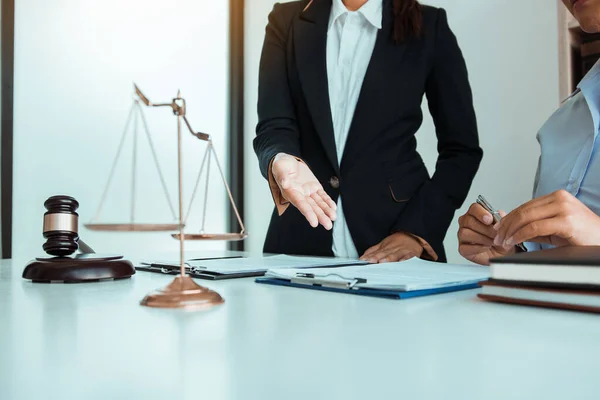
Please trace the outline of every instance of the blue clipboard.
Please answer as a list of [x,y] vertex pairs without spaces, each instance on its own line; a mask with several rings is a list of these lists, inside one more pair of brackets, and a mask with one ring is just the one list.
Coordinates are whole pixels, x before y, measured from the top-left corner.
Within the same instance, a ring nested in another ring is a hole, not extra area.
[[300,288],[350,294],[367,296],[385,298],[398,300],[432,295],[480,288],[478,282],[461,285],[432,289],[409,291],[396,291],[380,290],[361,288],[352,288],[346,289],[309,284],[294,283],[288,280],[269,278],[256,278],[257,283]]

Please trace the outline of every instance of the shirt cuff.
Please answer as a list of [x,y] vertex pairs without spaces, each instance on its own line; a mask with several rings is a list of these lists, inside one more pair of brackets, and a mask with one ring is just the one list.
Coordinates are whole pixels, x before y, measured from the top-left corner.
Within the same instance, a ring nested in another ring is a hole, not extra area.
[[406,233],[415,239],[420,243],[423,248],[423,252],[420,257],[420,258],[425,260],[436,261],[438,260],[438,256],[437,254],[428,242],[422,238],[416,235],[406,232],[404,233]]
[[[529,253],[530,252],[538,251],[542,250],[542,248],[540,244],[535,242],[524,242],[523,244]],[[521,252],[521,250],[517,249],[519,248],[515,246],[515,248],[517,252]]]

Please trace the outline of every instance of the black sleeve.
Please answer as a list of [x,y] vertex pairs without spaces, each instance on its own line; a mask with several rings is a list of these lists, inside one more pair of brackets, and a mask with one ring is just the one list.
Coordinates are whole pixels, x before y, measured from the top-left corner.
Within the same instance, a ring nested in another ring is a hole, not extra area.
[[295,12],[291,12],[280,4],[276,4],[270,14],[263,46],[259,70],[258,111],[258,117],[259,121],[256,128],[257,135],[253,143],[254,149],[258,157],[260,169],[264,177],[268,177],[268,169],[271,159],[278,153],[283,152],[300,158],[299,131],[296,119],[295,109],[291,95],[287,77],[286,44]]
[[425,239],[439,253],[442,248],[445,235],[457,209],[463,204],[479,166],[483,153],[479,145],[476,119],[466,65],[456,39],[448,24],[444,9],[439,9],[437,13],[433,65],[426,82],[426,93],[430,112],[434,120],[438,142],[438,157],[434,174],[430,180],[425,183],[411,199],[394,227],[394,231],[403,231],[412,233]]

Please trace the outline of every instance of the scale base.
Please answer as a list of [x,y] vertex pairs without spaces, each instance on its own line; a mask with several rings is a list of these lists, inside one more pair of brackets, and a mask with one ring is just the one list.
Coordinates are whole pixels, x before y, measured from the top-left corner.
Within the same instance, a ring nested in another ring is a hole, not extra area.
[[224,300],[218,293],[197,284],[187,275],[183,276],[179,275],[166,287],[149,294],[139,303],[144,306],[158,308],[175,308],[193,311],[198,310],[205,310],[224,303]]
[[83,254],[73,257],[43,257],[37,258],[28,263],[22,274],[23,278],[34,282],[47,283],[70,283],[95,282],[104,280],[129,278],[136,273],[131,261],[124,260],[122,256],[105,256],[94,254]]

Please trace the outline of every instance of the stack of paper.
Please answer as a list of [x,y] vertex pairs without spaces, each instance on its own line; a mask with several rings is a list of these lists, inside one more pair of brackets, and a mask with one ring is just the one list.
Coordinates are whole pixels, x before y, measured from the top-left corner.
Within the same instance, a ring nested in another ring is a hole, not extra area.
[[270,269],[276,269],[297,268],[295,269],[313,268],[327,266],[334,266],[364,264],[362,261],[337,258],[313,257],[282,255],[276,255],[272,256],[224,259],[202,260],[191,260],[185,263],[191,267],[201,270],[208,270],[213,272],[226,273],[265,272]]
[[[270,256],[200,259],[186,261],[187,272],[194,276],[194,274],[205,275],[217,275],[222,277],[231,276],[239,277],[241,275],[255,276],[264,274],[269,269],[281,269],[292,268],[297,269],[340,266],[345,265],[361,265],[367,263],[357,260],[328,257],[314,257],[282,255],[274,255]],[[171,270],[176,271],[179,267],[179,263],[175,262],[157,261],[148,261],[141,264],[160,270]],[[145,271],[150,269],[148,267],[143,268],[137,268]]]
[[335,284],[346,282],[353,283],[352,289],[369,289],[395,291],[413,291],[446,288],[471,284],[489,279],[489,268],[478,266],[443,264],[414,258],[408,261],[371,265],[313,269],[271,269],[267,271],[265,278],[277,279],[291,281],[299,277],[317,280],[320,285]]

